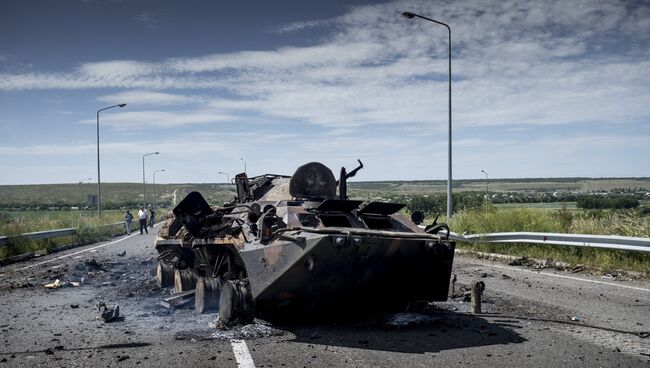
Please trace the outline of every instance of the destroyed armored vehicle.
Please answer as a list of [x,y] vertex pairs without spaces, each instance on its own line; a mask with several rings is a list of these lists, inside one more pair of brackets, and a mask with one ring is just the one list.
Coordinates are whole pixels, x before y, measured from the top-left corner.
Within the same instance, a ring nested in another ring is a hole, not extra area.
[[409,219],[400,212],[404,204],[377,202],[365,203],[347,198],[347,179],[364,166],[359,162],[360,166],[348,174],[342,167],[338,182],[331,170],[321,163],[313,162],[299,167],[293,176],[263,175],[250,178],[244,173],[235,176],[237,195],[233,202],[212,208],[197,191],[189,194],[174,208],[155,245],[159,254],[158,281],[161,286],[175,285],[177,292],[195,288],[195,306],[198,312],[218,308],[222,323],[248,323],[256,316],[294,316],[298,313],[338,316],[355,311],[396,311],[404,308],[412,301],[445,301],[447,297],[455,244],[448,239],[449,229],[445,224],[432,224],[423,229],[417,226],[423,219],[422,213],[416,211]]

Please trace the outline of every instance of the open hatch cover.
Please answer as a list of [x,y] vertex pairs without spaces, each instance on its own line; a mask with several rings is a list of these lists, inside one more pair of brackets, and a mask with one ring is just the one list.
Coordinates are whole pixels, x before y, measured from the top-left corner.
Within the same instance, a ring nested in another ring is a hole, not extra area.
[[354,200],[327,199],[322,202],[315,208],[317,212],[343,212],[348,213],[357,208],[358,208],[362,201]]
[[393,203],[375,202],[371,202],[362,208],[357,212],[359,216],[360,215],[370,214],[375,215],[384,215],[382,216],[390,215],[395,213],[404,207],[405,207],[405,204]]

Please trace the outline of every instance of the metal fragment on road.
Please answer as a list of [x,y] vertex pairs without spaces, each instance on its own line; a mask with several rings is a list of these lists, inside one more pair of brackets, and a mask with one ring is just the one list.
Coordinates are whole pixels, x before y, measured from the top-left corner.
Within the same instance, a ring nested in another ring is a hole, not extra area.
[[108,308],[104,302],[100,302],[96,305],[100,313],[99,319],[100,318],[106,323],[108,323],[116,321],[121,320],[119,306],[117,303],[114,308]]

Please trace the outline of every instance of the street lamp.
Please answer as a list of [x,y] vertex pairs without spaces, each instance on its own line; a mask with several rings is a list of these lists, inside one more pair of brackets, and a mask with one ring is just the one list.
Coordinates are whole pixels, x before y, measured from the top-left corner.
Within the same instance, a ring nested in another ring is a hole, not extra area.
[[225,172],[220,171],[217,173],[222,174],[227,176],[227,184],[231,182],[230,181],[229,174]]
[[79,211],[80,209],[80,215],[81,215],[83,207],[84,200],[83,197],[82,184],[84,181],[88,181],[93,180],[90,178],[84,178],[79,181],[80,199],[81,199],[80,204]]
[[145,157],[151,155],[157,155],[160,153],[158,152],[151,152],[153,153],[144,154],[142,158],[143,178],[143,208],[146,209],[146,194],[145,175]]
[[157,170],[153,171],[153,209],[157,208],[156,207],[157,201],[156,201],[155,182],[155,177],[157,172],[162,172],[167,171],[164,169],[160,169],[162,170]]
[[126,103],[103,108],[97,111],[97,170],[98,174],[97,191],[97,199],[98,217],[101,217],[101,190],[100,169],[100,162],[99,139],[99,113],[102,111],[117,107],[121,108],[126,106]]
[[244,173],[246,173],[247,169],[246,171],[246,166],[247,162],[242,158],[239,158],[241,159],[239,160],[244,162]]
[[485,175],[485,179],[486,183],[485,181],[486,189],[486,202],[488,199],[488,174],[485,170],[481,170]]
[[448,89],[448,157],[448,172],[447,195],[447,212],[448,222],[451,222],[452,214],[452,138],[452,84],[451,80],[452,76],[451,67],[451,57],[452,53],[451,32],[449,25],[439,21],[432,19],[410,12],[405,11],[401,14],[407,18],[411,19],[415,17],[429,21],[443,26],[447,28],[448,32]]

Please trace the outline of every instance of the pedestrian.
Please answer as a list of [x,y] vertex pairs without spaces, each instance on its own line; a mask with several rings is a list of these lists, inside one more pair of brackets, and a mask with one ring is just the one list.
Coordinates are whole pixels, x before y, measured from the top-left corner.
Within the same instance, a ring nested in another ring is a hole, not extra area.
[[150,217],[149,221],[150,223],[150,227],[153,228],[155,223],[154,217],[155,219],[155,213],[153,207],[150,207]]
[[125,223],[126,225],[126,229],[127,235],[131,233],[133,216],[130,212],[131,211],[127,210],[124,216]]
[[147,211],[141,206],[139,211],[138,213],[140,229],[140,234],[142,235],[143,233],[143,229],[148,235],[147,226]]

